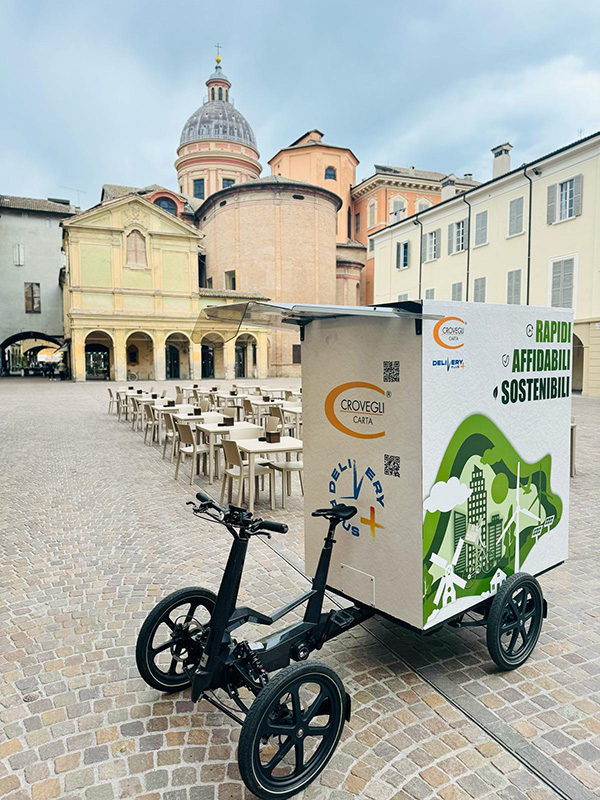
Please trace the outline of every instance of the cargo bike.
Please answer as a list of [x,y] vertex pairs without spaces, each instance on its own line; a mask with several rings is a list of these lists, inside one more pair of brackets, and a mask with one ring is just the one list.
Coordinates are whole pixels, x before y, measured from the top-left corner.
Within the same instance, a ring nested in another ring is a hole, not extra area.
[[[570,402],[567,370],[570,363],[570,313],[557,309],[519,308],[425,301],[372,308],[297,306],[249,303],[206,310],[214,321],[273,325],[299,328],[302,347],[305,489],[305,557],[312,588],[271,615],[236,605],[248,544],[252,537],[288,531],[284,524],[266,521],[237,506],[223,508],[199,491],[193,513],[225,527],[234,538],[218,594],[198,586],[177,591],[160,602],[142,625],[135,654],[141,676],[154,688],[170,693],[191,687],[192,701],[203,698],[242,725],[238,751],[239,770],[247,787],[264,800],[289,797],[305,789],[322,771],[333,754],[351,711],[351,700],[335,670],[308,657],[328,641],[378,613],[423,634],[445,626],[484,626],[490,655],[501,669],[517,669],[534,650],[548,609],[537,577],[567,558]],[[271,626],[305,603],[303,619],[251,643],[231,635],[245,623]],[[323,611],[326,589],[349,601],[346,607]],[[312,517],[322,517],[329,523],[325,541]],[[235,707],[216,696],[220,690]],[[522,375],[528,361],[535,368]]]

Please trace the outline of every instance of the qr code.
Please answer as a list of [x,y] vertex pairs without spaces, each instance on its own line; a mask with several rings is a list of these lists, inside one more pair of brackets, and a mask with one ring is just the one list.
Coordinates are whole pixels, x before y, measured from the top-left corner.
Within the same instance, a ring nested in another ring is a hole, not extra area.
[[384,454],[384,474],[396,477],[400,477],[400,456]]
[[400,382],[400,363],[397,359],[396,361],[383,361],[383,382]]

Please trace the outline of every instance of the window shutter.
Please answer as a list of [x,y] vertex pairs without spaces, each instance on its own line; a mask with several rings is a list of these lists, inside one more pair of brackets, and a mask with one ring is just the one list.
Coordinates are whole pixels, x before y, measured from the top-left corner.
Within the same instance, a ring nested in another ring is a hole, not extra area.
[[574,269],[574,259],[563,259],[563,268],[562,291],[561,306],[567,308],[573,308]]
[[507,304],[520,304],[521,296],[521,270],[513,270],[508,273],[507,280]]
[[448,225],[448,255],[452,254],[453,252],[454,225],[453,223]]
[[13,248],[13,261],[14,265],[19,265],[19,245],[15,244]]
[[514,235],[523,231],[523,197],[510,201],[509,206],[509,235]]
[[396,245],[396,269],[400,269],[401,265],[401,243],[398,242]]
[[435,230],[435,237],[434,258],[436,259],[440,257],[441,245],[441,228]]
[[561,307],[561,282],[563,261],[555,261],[552,266],[552,276],[551,299],[551,307]]
[[579,174],[573,178],[573,216],[577,216],[581,215],[582,211],[582,189],[583,175]]
[[410,245],[409,241],[408,241],[404,243],[404,251],[403,258],[404,258],[402,267],[408,267],[409,265],[409,249]]
[[468,216],[464,221],[464,249],[469,249],[470,243],[470,224]]
[[452,284],[452,301],[462,301],[462,282],[459,282]]
[[427,234],[421,233],[421,263],[425,262],[427,257]]
[[547,193],[547,224],[553,224],[556,220],[556,209],[557,187],[556,183],[548,186]]
[[486,277],[481,277],[474,280],[474,302],[485,302]]

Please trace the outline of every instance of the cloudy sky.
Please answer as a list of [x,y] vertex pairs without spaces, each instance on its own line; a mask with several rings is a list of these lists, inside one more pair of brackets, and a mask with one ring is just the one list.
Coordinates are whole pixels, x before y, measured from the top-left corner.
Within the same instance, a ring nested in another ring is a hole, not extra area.
[[256,132],[264,171],[275,152],[314,126],[324,131],[327,142],[350,147],[360,160],[357,181],[371,174],[374,162],[459,173],[472,172],[479,181],[491,177],[491,147],[508,140],[513,144],[514,166],[600,129],[600,2],[596,0],[502,0],[429,0],[412,4],[403,0],[306,0],[301,4],[277,0],[217,3],[152,0],[104,0],[100,3],[53,0],[0,0],[0,193],[42,197],[77,197],[63,186],[80,188],[83,207],[97,203],[103,182],[139,185],[157,183],[176,188],[173,164],[181,130],[188,116],[202,103],[206,78],[213,71],[216,41],[223,45],[223,68],[232,83],[231,95]]

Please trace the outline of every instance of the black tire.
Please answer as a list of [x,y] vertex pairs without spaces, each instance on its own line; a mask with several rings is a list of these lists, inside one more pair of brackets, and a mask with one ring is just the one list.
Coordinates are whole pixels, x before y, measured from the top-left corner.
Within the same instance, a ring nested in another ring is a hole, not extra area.
[[[262,800],[285,800],[306,788],[323,770],[337,747],[345,722],[346,695],[342,681],[334,670],[319,662],[309,661],[286,666],[262,689],[249,710],[241,730],[238,753],[238,764],[241,775],[247,788]],[[266,764],[262,758],[261,746],[277,750]],[[314,748],[305,764],[306,742],[311,739],[322,740],[310,743]],[[309,723],[317,717],[327,717],[327,724],[310,727]],[[292,750],[294,767],[283,761]],[[306,695],[310,686],[319,687],[308,700]],[[300,768],[298,764],[299,753],[301,757]],[[276,768],[280,774],[272,775]],[[303,707],[303,700],[309,706]]]
[[536,578],[525,573],[516,573],[508,578],[501,586],[493,599],[487,622],[487,629],[486,633],[488,650],[495,663],[503,670],[516,669],[526,661],[535,647],[541,631],[544,613],[544,604],[542,590]]
[[[177,618],[183,627],[194,617],[203,617],[199,621],[204,627],[208,624],[216,603],[216,594],[202,587],[186,587],[172,593],[158,603],[148,615],[139,632],[136,647],[136,662],[140,675],[148,685],[163,692],[173,693],[188,688],[192,683],[187,671],[195,667],[200,659],[194,656],[198,647],[186,649],[186,631],[175,630]],[[154,645],[154,638],[162,625],[164,640],[160,645]],[[187,661],[180,661],[173,657],[175,652],[179,659],[188,655]],[[176,642],[173,637],[177,635],[181,636]],[[171,658],[168,667],[166,663],[169,659],[170,654]]]

